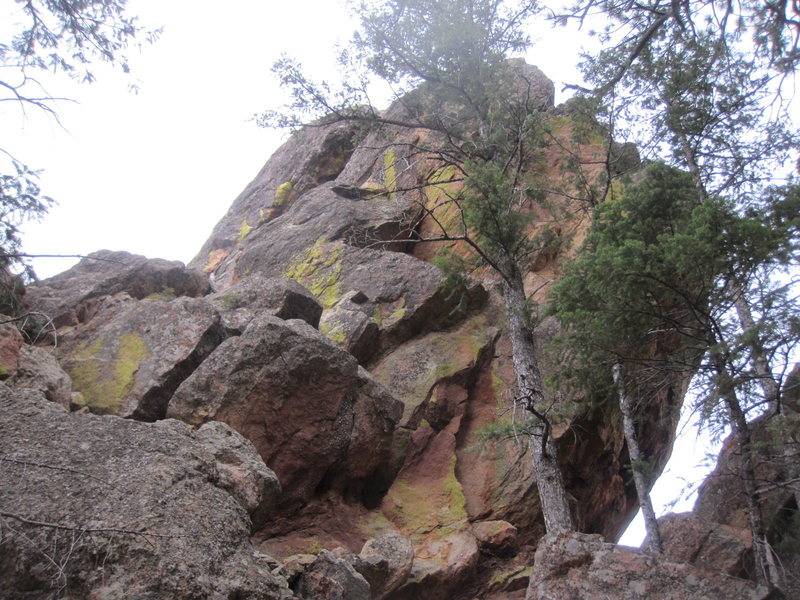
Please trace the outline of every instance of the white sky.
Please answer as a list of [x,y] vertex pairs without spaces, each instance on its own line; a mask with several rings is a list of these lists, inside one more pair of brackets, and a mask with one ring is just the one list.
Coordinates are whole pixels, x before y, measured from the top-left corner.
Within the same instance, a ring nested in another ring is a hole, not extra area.
[[[231,203],[282,141],[284,134],[258,128],[249,118],[280,101],[280,93],[269,69],[282,52],[301,60],[317,77],[333,77],[334,43],[348,40],[351,28],[342,0],[227,0],[223,3],[206,0],[129,0],[129,9],[147,28],[165,28],[156,44],[130,50],[133,79],[101,66],[95,69],[98,82],[83,86],[62,77],[40,77],[50,95],[72,97],[76,102],[60,102],[58,108],[62,125],[31,108],[24,115],[15,104],[1,107],[2,147],[33,168],[42,169],[41,186],[59,203],[42,222],[27,226],[23,250],[32,254],[85,254],[104,248],[187,262],[194,256]],[[540,67],[556,83],[557,101],[563,84],[579,81],[575,65],[581,49],[576,37],[563,29],[552,31],[542,27],[527,61]],[[653,495],[659,507],[675,497],[683,486],[682,477],[697,481],[703,476],[691,470],[706,450],[693,447],[694,432],[690,430],[671,464],[673,478],[662,477]],[[37,259],[33,264],[40,277],[47,277],[70,267],[75,259]],[[644,527],[636,521],[623,541],[637,546],[641,540]],[[11,0],[0,0],[0,11],[8,11]],[[131,82],[139,83],[138,95],[128,91]],[[692,498],[677,507],[688,511]]]

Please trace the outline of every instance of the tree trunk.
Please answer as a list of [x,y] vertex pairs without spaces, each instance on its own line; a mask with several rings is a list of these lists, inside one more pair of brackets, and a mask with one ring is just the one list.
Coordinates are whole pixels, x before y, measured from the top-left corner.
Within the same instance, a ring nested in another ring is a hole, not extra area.
[[633,478],[648,537],[648,548],[652,551],[659,554],[663,553],[663,545],[656,516],[649,493],[650,489],[643,467],[644,459],[639,447],[638,440],[633,414],[633,402],[626,387],[620,364],[616,362],[612,369],[613,378],[619,397],[619,403],[623,418],[623,426],[630,459]]
[[[767,404],[770,417],[780,430],[785,432],[787,439],[781,445],[780,452],[786,474],[790,481],[789,488],[800,511],[800,469],[798,465],[797,442],[794,438],[794,428],[790,425],[789,420],[780,405],[780,391],[762,344],[758,336],[752,335],[748,338],[753,340],[750,345],[751,357],[751,363],[763,393],[764,399]],[[735,304],[742,332],[746,334],[756,328],[750,305],[742,290],[738,288],[738,296]]]
[[519,400],[536,421],[532,431],[531,448],[532,460],[547,533],[555,533],[575,530],[549,421],[547,420],[541,376],[536,362],[534,337],[526,313],[526,298],[521,276],[515,268],[514,275],[504,284],[504,295],[509,321],[509,334],[512,344],[512,356],[517,382]]
[[740,454],[740,476],[745,492],[749,522],[753,538],[753,547],[758,581],[770,587],[779,587],[780,576],[767,539],[765,526],[757,492],[754,465],[754,458],[750,429],[722,359],[719,357],[715,359],[715,369],[720,380],[720,394],[725,404]]

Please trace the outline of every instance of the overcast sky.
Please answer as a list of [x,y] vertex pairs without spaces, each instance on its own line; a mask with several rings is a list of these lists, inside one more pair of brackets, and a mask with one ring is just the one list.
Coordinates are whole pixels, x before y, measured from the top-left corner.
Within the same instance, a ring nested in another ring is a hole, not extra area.
[[[59,203],[43,221],[25,228],[24,251],[34,254],[85,254],[104,248],[187,262],[195,255],[229,205],[283,140],[284,134],[259,128],[249,119],[280,101],[280,91],[269,73],[272,62],[284,52],[299,59],[317,76],[333,76],[334,43],[348,40],[352,25],[340,0],[227,0],[223,3],[203,0],[129,0],[129,8],[147,28],[164,28],[157,43],[129,51],[133,70],[131,78],[103,66],[96,68],[97,83],[81,86],[67,79],[43,75],[41,79],[50,95],[70,97],[76,102],[59,102],[60,123],[30,108],[24,115],[17,106],[2,106],[3,147],[32,168],[42,169],[42,189]],[[575,66],[581,49],[576,37],[563,30],[540,29],[534,36],[536,43],[526,59],[555,81],[558,101],[564,84],[579,81]],[[704,443],[695,449],[691,431],[672,467],[673,477],[660,480],[655,496],[660,506],[674,497],[682,486],[681,477],[698,482],[701,476],[690,467],[704,452]],[[75,261],[64,259],[38,259],[33,264],[40,277],[47,277],[68,268]],[[643,529],[639,523],[624,540],[628,543],[639,543]],[[139,84],[137,95],[129,90],[131,82]],[[681,510],[691,508],[691,501],[684,501]]]

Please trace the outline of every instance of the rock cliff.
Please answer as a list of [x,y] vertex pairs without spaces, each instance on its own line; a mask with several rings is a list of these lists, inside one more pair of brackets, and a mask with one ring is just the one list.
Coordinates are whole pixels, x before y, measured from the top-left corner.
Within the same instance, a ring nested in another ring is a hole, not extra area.
[[[270,598],[503,599],[579,597],[577,584],[552,584],[553,573],[567,573],[554,549],[552,560],[535,559],[541,586],[528,588],[534,559],[546,547],[581,546],[581,555],[614,562],[617,552],[601,540],[615,540],[635,513],[635,491],[628,475],[628,457],[616,404],[596,397],[592,408],[554,388],[547,392],[567,409],[554,426],[564,475],[579,531],[599,536],[540,542],[545,530],[525,439],[487,437],[486,431],[514,419],[511,351],[497,281],[485,271],[457,293],[443,286],[443,275],[431,260],[444,250],[460,252],[459,246],[414,243],[431,225],[438,196],[454,184],[416,151],[427,132],[385,125],[367,132],[347,123],[306,128],[289,138],[235,201],[190,266],[117,252],[99,251],[63,274],[29,287],[27,305],[52,317],[56,332],[35,348],[10,340],[10,388],[0,388],[3,553],[0,566],[8,585],[0,598],[90,597],[95,598]],[[526,67],[538,108],[551,118],[557,138],[542,166],[547,177],[564,178],[563,166],[578,155],[589,159],[599,151],[596,141],[573,139],[569,110],[553,108],[553,85],[534,67]],[[646,451],[658,473],[669,455],[686,380],[675,380],[650,412],[639,415]],[[527,292],[539,304],[588,224],[580,212],[561,226],[560,243],[525,267]],[[661,582],[639,586],[669,598],[668,591],[689,569],[626,556]],[[752,585],[715,576],[696,588],[735,597],[761,597]],[[537,335],[544,343],[554,334],[554,323],[543,321]],[[565,196],[553,193],[550,204],[566,203]]]

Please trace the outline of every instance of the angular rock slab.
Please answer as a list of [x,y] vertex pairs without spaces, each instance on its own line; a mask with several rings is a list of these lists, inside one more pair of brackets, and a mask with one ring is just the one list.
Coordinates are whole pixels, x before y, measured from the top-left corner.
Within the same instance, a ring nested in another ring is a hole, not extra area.
[[285,320],[292,319],[302,319],[314,327],[318,327],[323,309],[310,292],[297,282],[282,278],[270,278],[257,273],[253,273],[222,292],[217,292],[206,297],[221,313],[225,327],[240,335],[257,314],[269,314]]
[[264,465],[249,442],[221,423],[195,431],[174,420],[153,424],[87,414],[70,413],[33,391],[13,391],[0,384],[0,523],[4,537],[0,558],[1,600],[48,600],[55,597],[86,598],[101,600],[173,600],[243,598],[267,600],[289,600],[292,596],[284,579],[271,575],[269,557],[255,553],[249,541],[251,522],[247,512],[262,513],[278,491],[277,479]]
[[23,345],[20,351],[18,371],[6,382],[10,387],[36,390],[40,392],[50,401],[59,404],[65,408],[69,408],[73,400],[72,383],[70,378],[57,361],[52,351],[35,346]]
[[354,568],[347,560],[338,557],[324,549],[300,577],[298,585],[298,594],[305,600],[371,600],[370,584]]
[[390,532],[366,542],[358,556],[356,568],[369,583],[373,600],[382,600],[403,584],[411,573],[414,559],[414,551],[411,539],[396,532]]
[[188,269],[182,262],[148,258],[130,253],[101,250],[89,255],[72,268],[51,278],[30,285],[27,289],[25,298],[27,306],[32,310],[47,314],[53,321],[56,327],[73,326],[91,319],[102,304],[102,297],[125,293],[139,300],[148,296],[175,297],[183,296],[196,297],[202,296],[210,290],[207,276],[199,271]]
[[772,597],[769,591],[748,581],[647,554],[638,550],[604,542],[601,536],[576,533],[551,534],[542,539],[537,549],[526,600],[573,600],[577,598],[613,598],[617,600],[672,600],[679,599],[710,600],[727,599],[748,600],[766,600]]
[[[698,567],[738,577],[746,577],[753,565],[752,536],[749,529],[740,529],[706,521],[692,512],[676,514],[670,513],[658,519],[658,524],[666,557],[673,561],[690,563]],[[648,540],[644,540],[643,547],[647,546]]]
[[234,201],[228,212],[215,227],[211,236],[189,265],[211,272],[246,239],[252,230],[284,213],[298,197],[310,189],[335,178],[344,166],[353,150],[353,137],[358,126],[352,122],[320,127],[308,127],[295,134],[272,155],[254,179]]
[[304,503],[316,492],[333,488],[359,498],[367,484],[386,461],[393,430],[401,411],[400,403],[359,366],[352,356],[334,346],[320,333],[301,320],[286,321],[265,315],[253,320],[242,335],[225,340],[179,388],[170,401],[166,415],[196,425],[213,419],[226,422],[253,442],[266,463],[278,474],[284,488],[284,502]]
[[80,392],[89,410],[99,414],[115,414],[123,417],[152,421],[163,418],[169,398],[178,386],[220,342],[223,336],[219,315],[211,305],[202,299],[180,298],[171,301],[149,300],[135,301],[126,297],[117,299],[117,303],[104,308],[87,324],[64,334],[60,339],[57,356],[62,366],[72,379],[74,391]]

